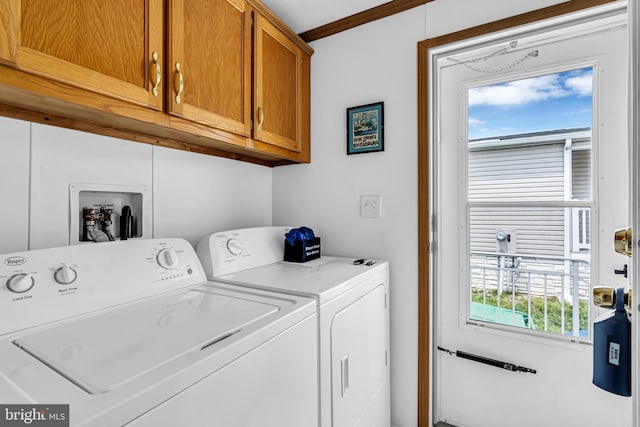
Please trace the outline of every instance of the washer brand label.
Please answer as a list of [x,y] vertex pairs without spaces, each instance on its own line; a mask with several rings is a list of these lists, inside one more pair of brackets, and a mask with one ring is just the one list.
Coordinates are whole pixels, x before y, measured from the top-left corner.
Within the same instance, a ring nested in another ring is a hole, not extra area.
[[4,260],[4,263],[9,266],[18,266],[26,263],[27,262],[26,258],[17,256],[15,257],[11,257]]
[[55,405],[0,405],[0,426],[27,426],[50,427],[69,427],[69,404],[57,404]]

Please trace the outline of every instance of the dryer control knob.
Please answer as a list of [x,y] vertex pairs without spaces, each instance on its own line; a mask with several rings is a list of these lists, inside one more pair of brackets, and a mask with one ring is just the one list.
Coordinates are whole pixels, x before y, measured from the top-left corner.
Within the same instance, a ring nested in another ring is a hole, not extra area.
[[77,272],[66,264],[63,264],[54,274],[54,280],[59,284],[63,285],[67,285],[72,283],[76,280],[77,276]]
[[178,266],[179,262],[178,256],[176,252],[171,249],[162,249],[157,256],[157,261],[160,266],[166,269],[172,269]]
[[233,255],[237,256],[242,255],[244,249],[241,245],[239,241],[233,238],[230,238],[227,242],[227,248],[229,252]]
[[35,280],[31,274],[17,274],[8,279],[6,285],[9,290],[15,293],[23,293],[28,291],[35,285]]

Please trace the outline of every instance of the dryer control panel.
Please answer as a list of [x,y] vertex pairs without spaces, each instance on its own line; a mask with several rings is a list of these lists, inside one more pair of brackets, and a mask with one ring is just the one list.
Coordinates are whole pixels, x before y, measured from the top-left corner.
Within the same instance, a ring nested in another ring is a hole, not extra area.
[[200,263],[192,246],[187,241],[180,239],[149,239],[120,241],[91,245],[70,246],[0,255],[0,335],[56,320],[90,312],[161,293],[201,283],[206,280]]
[[207,236],[199,242],[197,250],[207,277],[211,278],[278,262],[283,260],[285,234],[293,227],[281,226],[262,227],[239,229],[214,233]]

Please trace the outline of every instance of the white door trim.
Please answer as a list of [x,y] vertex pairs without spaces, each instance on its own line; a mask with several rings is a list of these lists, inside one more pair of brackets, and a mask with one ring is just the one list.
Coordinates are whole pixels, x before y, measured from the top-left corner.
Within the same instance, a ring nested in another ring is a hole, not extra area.
[[[639,40],[640,34],[640,7],[637,1],[630,1],[628,10],[629,22],[630,76],[630,83],[631,87],[629,101],[629,138],[631,149],[630,157],[631,165],[640,165],[640,119],[638,115],[640,111],[640,65],[640,44]],[[633,326],[632,349],[636,353],[632,353],[632,379],[633,415],[634,425],[638,425],[640,421],[640,371],[640,322],[640,286],[638,281],[640,277],[640,245],[634,244],[636,255],[630,260],[632,268],[633,297],[634,306],[639,306],[639,310],[632,309],[633,314],[632,319]],[[635,167],[631,167],[631,181],[630,186],[633,202],[631,206],[634,238],[637,242],[640,231],[640,171]]]

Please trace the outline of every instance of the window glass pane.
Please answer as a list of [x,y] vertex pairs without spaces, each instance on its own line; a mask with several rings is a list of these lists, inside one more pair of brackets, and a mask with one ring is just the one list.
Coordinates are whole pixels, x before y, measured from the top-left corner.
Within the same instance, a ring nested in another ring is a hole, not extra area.
[[468,140],[491,138],[507,135],[518,135],[558,130],[562,129],[591,128],[592,120],[592,109],[593,67],[587,67],[573,70],[470,88],[468,92]]
[[[588,336],[589,326],[590,266],[590,246],[588,234],[579,234],[589,227],[590,208],[577,208],[471,207],[469,212],[470,222],[470,274],[471,294],[470,319],[536,330],[578,336]],[[565,253],[568,244],[569,252]],[[574,315],[578,322],[574,323]]]
[[593,69],[590,67],[520,80],[475,87],[468,90],[468,118],[467,184],[470,291],[469,309],[471,320],[574,336],[588,336],[589,326],[591,244],[592,172],[592,81]]

